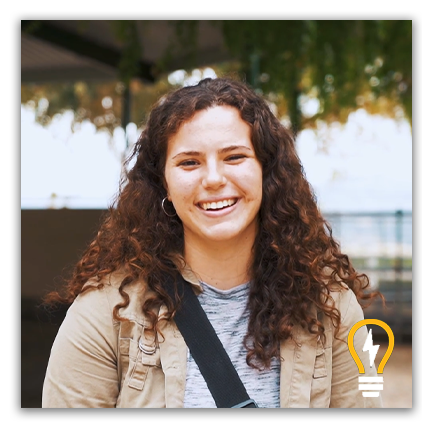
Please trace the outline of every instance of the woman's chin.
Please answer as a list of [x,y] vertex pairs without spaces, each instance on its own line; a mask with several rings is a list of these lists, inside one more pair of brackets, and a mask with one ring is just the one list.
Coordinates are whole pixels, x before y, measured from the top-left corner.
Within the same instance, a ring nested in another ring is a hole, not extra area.
[[238,229],[229,223],[225,224],[222,223],[217,225],[208,227],[197,233],[185,232],[185,236],[190,240],[200,240],[205,243],[214,244],[222,243],[226,247],[230,244],[236,244],[243,243],[248,240],[254,240],[256,233],[256,226],[252,223],[247,227]]

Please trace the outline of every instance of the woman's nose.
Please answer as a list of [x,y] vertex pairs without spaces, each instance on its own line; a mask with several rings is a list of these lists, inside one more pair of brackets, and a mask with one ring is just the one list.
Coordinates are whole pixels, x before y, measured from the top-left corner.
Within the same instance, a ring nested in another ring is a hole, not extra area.
[[217,188],[226,184],[227,182],[225,175],[223,166],[215,163],[211,163],[213,164],[208,164],[204,171],[204,174],[202,183],[205,188]]

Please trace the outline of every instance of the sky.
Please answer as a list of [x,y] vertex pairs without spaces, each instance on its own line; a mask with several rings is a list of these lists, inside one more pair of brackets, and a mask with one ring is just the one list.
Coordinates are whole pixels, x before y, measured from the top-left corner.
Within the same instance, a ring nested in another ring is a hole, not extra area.
[[[362,212],[412,210],[412,137],[409,123],[403,119],[392,120],[378,115],[371,116],[362,109],[351,114],[346,125],[334,125],[329,127],[323,124],[315,131],[307,130],[300,132],[297,141],[297,149],[307,177],[317,196],[318,204],[323,212]],[[21,106],[21,208],[107,208],[118,189],[122,160],[126,155],[124,129],[117,128],[112,138],[105,133],[96,131],[94,125],[88,122],[83,123],[78,130],[72,133],[70,125],[73,115],[71,111],[55,117],[47,128],[35,122],[34,112],[30,107]],[[132,122],[128,127],[129,142],[134,143],[140,132]]]

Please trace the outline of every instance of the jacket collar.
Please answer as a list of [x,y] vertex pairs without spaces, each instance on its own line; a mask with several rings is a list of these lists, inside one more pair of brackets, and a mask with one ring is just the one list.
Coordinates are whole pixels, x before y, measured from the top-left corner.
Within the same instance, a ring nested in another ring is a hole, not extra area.
[[185,280],[193,285],[196,291],[202,292],[202,288],[199,277],[190,267],[186,262],[183,257],[179,254],[174,254],[172,259],[179,270],[182,276]]

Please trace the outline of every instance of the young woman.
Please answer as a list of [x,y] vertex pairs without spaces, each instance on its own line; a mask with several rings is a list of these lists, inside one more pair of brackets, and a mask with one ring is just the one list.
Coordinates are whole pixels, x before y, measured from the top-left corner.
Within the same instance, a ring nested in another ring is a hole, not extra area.
[[[155,106],[128,162],[136,160],[96,237],[77,265],[64,295],[50,294],[48,301],[71,304],[52,349],[43,390],[43,407],[215,407],[215,402],[173,319],[177,305],[166,291],[165,282],[180,272],[193,288],[249,394],[262,407],[380,407],[380,398],[364,398],[358,388],[358,370],[346,344],[349,329],[364,316],[359,302],[375,295],[364,291],[368,286],[367,276],[356,272],[331,235],[331,229],[319,211],[295,150],[293,138],[271,112],[264,100],[244,84],[226,79],[205,79],[195,86],[183,88],[169,94]],[[355,349],[363,348],[367,334],[366,327],[361,327],[355,335]],[[375,367],[369,367],[369,358],[362,356],[367,375],[376,375]]]

